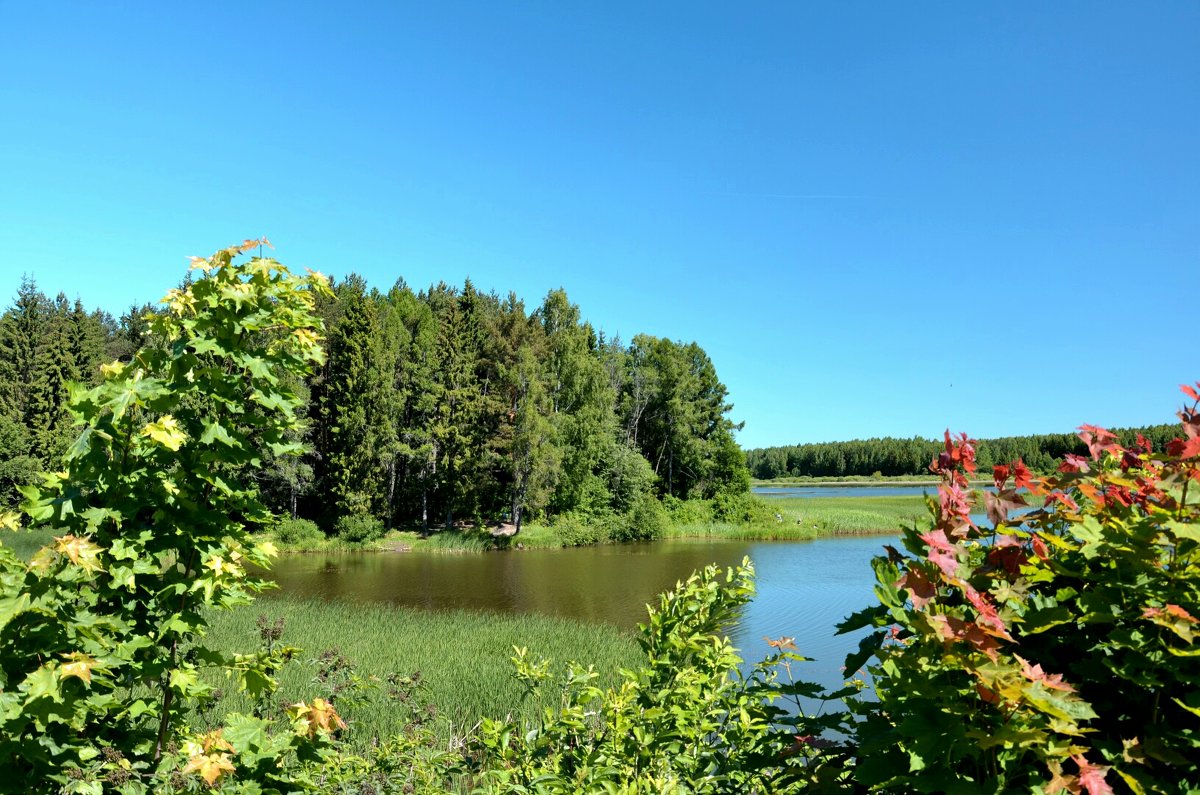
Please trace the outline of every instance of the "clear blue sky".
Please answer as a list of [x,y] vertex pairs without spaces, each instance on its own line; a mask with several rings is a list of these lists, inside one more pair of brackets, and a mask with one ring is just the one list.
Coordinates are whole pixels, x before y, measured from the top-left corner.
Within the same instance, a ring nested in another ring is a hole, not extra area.
[[966,430],[976,437],[1068,430],[1082,423],[1130,425],[1169,421],[1180,399],[1175,384],[1200,378],[1197,297],[1200,280],[1200,3],[841,3],[813,4],[476,2],[472,3],[34,3],[0,0],[0,290],[7,306],[24,271],[50,294],[61,290],[112,311],[161,296],[182,274],[186,257],[265,233],[283,262],[341,276],[355,270],[382,289],[401,276],[417,289],[438,280],[519,294],[531,307],[560,285],[596,326],[627,339],[639,332],[697,341],[710,353],[731,393],[745,446]]

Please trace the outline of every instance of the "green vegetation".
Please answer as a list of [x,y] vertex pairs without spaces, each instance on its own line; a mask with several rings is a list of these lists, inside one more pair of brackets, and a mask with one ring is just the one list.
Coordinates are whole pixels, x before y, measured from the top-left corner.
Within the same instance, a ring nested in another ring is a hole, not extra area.
[[[479,293],[469,281],[461,289],[438,284],[416,293],[401,280],[384,294],[353,274],[315,299],[314,308],[325,326],[322,362],[308,374],[280,374],[281,387],[297,397],[305,424],[289,430],[288,442],[306,445],[303,456],[277,455],[267,449],[256,475],[266,505],[283,515],[315,521],[325,534],[353,544],[373,541],[396,527],[428,532],[508,525],[508,535],[521,533],[528,521],[548,522],[568,514],[624,517],[611,523],[612,537],[633,540],[660,535],[662,513],[648,502],[662,497],[707,499],[749,488],[744,456],[734,441],[726,392],[709,357],[698,345],[638,334],[628,344],[596,332],[562,290],[552,290],[532,312],[517,297]],[[87,313],[61,296],[51,301],[28,279],[0,320],[0,506],[16,506],[17,488],[60,456],[72,434],[66,403],[68,383],[99,385],[102,361],[128,361],[141,345],[161,346],[149,307],[133,308],[117,322],[104,312]],[[316,538],[289,542],[312,548]]]
[[[518,543],[524,548],[555,548],[663,538],[716,538],[746,540],[804,540],[833,535],[862,534],[895,534],[902,525],[926,522],[929,514],[922,496],[851,496],[806,498],[760,497],[750,495],[730,506],[703,500],[671,501],[661,510],[650,506],[651,516],[628,514],[589,516],[568,514],[555,518],[552,524],[534,523],[526,525],[519,538],[493,536],[489,531],[472,528],[446,529],[430,535],[415,531],[395,531],[368,543],[351,543],[343,537],[330,538],[310,532],[299,538],[291,530],[277,531],[273,538],[282,550],[300,552],[351,550],[368,548],[386,551],[484,551],[508,548]],[[978,511],[984,511],[982,494],[975,495]]]
[[701,537],[774,540],[807,539],[832,535],[883,533],[894,533],[903,525],[924,522],[928,517],[928,511],[922,496],[883,497],[863,497],[797,498],[773,498],[761,500],[770,512],[768,517],[752,523],[688,523],[671,528],[669,535],[676,538]]
[[[321,654],[331,650],[350,663],[352,673],[368,685],[357,700],[346,697],[338,708],[351,727],[345,737],[357,748],[365,748],[372,739],[402,732],[409,717],[389,697],[389,674],[421,675],[423,700],[437,711],[433,727],[443,739],[470,734],[482,717],[512,715],[519,720],[531,719],[551,702],[546,698],[528,699],[512,672],[513,644],[525,645],[531,653],[556,661],[587,660],[603,672],[602,685],[614,684],[617,670],[635,666],[639,655],[633,635],[613,627],[546,617],[427,611],[383,605],[299,600],[282,595],[259,599],[254,608],[212,615],[206,644],[226,654],[259,646],[282,618],[282,634],[273,642],[304,647],[280,672],[276,700],[291,703],[322,697],[338,703],[328,679],[319,681]],[[210,683],[223,691],[222,698],[207,708],[210,715],[252,711],[253,701],[217,676]],[[342,670],[338,676],[347,680],[351,671]],[[259,623],[259,616],[267,619],[265,627]]]
[[[219,612],[247,603],[262,587],[244,567],[266,564],[274,551],[250,532],[272,522],[254,486],[264,450],[278,458],[300,450],[297,410],[305,401],[290,389],[322,355],[311,309],[326,287],[321,277],[297,278],[269,259],[233,262],[257,240],[197,262],[203,277],[172,294],[149,342],[129,362],[108,365],[97,387],[73,388],[68,411],[82,430],[55,472],[23,490],[22,514],[0,513],[0,528],[15,530],[27,519],[54,540],[26,561],[0,548],[0,792],[136,795],[209,791],[247,795],[317,792],[646,793],[962,792],[1179,793],[1200,790],[1200,431],[1200,385],[1183,387],[1191,402],[1180,414],[1184,435],[1153,451],[1147,439],[1126,446],[1110,431],[1086,425],[1080,435],[1087,455],[1068,455],[1055,475],[1038,478],[1020,461],[996,465],[984,523],[976,523],[967,476],[977,469],[973,440],[948,436],[932,467],[942,478],[929,522],[911,526],[874,566],[878,603],[849,618],[841,629],[869,631],[845,669],[867,673],[833,694],[793,678],[801,662],[790,637],[770,641],[778,652],[746,673],[726,634],[754,593],[750,564],[723,573],[710,566],[663,596],[637,637],[641,659],[615,676],[571,661],[558,667],[518,646],[512,655],[518,681],[543,708],[482,719],[472,735],[438,736],[413,676],[384,677],[391,712],[372,711],[377,684],[338,652],[318,653],[310,700],[280,705],[279,674],[298,662],[275,618],[255,625],[261,648],[247,654],[220,647],[250,633],[234,620],[205,637]],[[474,617],[452,616],[435,652],[421,645],[411,614],[372,608],[353,627],[325,628],[342,617],[336,608],[280,603],[303,633],[353,645],[408,619],[409,644],[459,670],[434,696],[464,700],[473,664],[489,683],[499,643]],[[679,450],[651,522],[756,523],[764,506],[738,488],[687,501],[674,495]],[[617,637],[591,648],[569,627],[519,626],[554,653],[626,655]],[[245,693],[246,712],[218,716],[214,681]],[[369,642],[360,647],[371,668],[402,659]],[[616,488],[607,496],[615,518],[639,511],[637,498],[618,509]],[[489,702],[446,707],[466,722]],[[339,715],[361,707],[368,716],[355,731]],[[371,721],[398,729],[390,737],[368,737]],[[311,528],[293,524],[285,532],[311,537]],[[1033,499],[1043,507],[1017,516]]]
[[[943,442],[923,438],[903,439],[886,437],[852,441],[816,443],[753,449],[746,452],[747,462],[753,477],[761,481],[807,482],[808,478],[846,480],[863,478],[910,477],[928,477],[929,463],[941,450]],[[1060,433],[986,439],[977,441],[979,465],[984,468],[1020,459],[1034,471],[1046,473],[1055,470],[1068,455],[1086,455],[1086,447],[1075,434]],[[1113,430],[1121,443],[1127,446],[1137,444],[1139,433],[1157,450],[1178,434],[1178,427],[1169,424]]]
[[[199,644],[209,612],[247,603],[263,584],[246,574],[245,564],[267,565],[273,550],[256,542],[250,531],[271,519],[248,480],[265,449],[280,457],[299,449],[288,437],[298,426],[299,401],[282,386],[279,374],[303,375],[321,357],[311,295],[327,288],[319,277],[299,278],[265,258],[235,266],[232,259],[255,242],[195,263],[205,277],[168,295],[170,311],[154,318],[157,344],[144,346],[129,362],[106,365],[97,387],[71,389],[70,415],[81,431],[63,456],[62,471],[43,475],[40,485],[23,487],[23,512],[33,523],[52,528],[53,541],[26,562],[0,546],[0,767],[2,792],[100,792],[100,781],[121,784],[127,793],[176,788],[173,779],[199,770],[205,779],[231,767],[227,759],[191,735],[189,726],[196,707],[210,692],[199,676],[202,668],[226,667],[251,695],[271,691],[274,661],[263,655],[227,656]],[[289,778],[284,769],[292,757],[319,753],[325,741],[315,730],[270,733],[268,725],[251,716],[230,715],[224,723],[245,758],[244,781],[270,788]],[[3,513],[0,528],[17,529],[21,516]]]

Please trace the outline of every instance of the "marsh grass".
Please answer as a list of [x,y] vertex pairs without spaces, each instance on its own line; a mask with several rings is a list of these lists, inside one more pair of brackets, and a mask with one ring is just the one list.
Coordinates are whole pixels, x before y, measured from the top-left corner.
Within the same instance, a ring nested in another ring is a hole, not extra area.
[[[636,667],[640,653],[633,634],[613,627],[542,616],[427,611],[386,605],[306,600],[280,595],[263,598],[250,607],[212,615],[208,644],[226,653],[251,651],[262,646],[257,616],[284,620],[281,643],[304,649],[281,671],[279,691],[271,698],[274,705],[327,696],[326,686],[316,681],[321,652],[333,648],[350,661],[358,675],[375,683],[361,704],[349,703],[338,706],[351,723],[347,739],[362,747],[374,737],[388,737],[404,730],[407,716],[388,696],[387,675],[422,673],[424,696],[436,710],[435,728],[444,737],[469,733],[483,716],[531,716],[550,702],[522,700],[522,688],[512,675],[513,645],[527,647],[530,654],[553,660],[556,674],[570,660],[593,664],[601,674],[601,685],[614,683],[618,669]],[[226,692],[209,713],[218,717],[229,711],[251,711],[251,701],[218,676],[210,683]]]

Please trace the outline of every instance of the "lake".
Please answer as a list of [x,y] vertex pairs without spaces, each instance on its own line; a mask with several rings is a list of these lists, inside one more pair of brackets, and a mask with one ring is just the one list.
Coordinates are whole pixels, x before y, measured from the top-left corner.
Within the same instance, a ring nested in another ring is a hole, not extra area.
[[291,555],[277,561],[271,573],[282,593],[336,600],[381,602],[433,610],[457,609],[561,616],[631,628],[646,618],[646,605],[689,573],[710,563],[731,566],[750,556],[756,566],[758,593],[731,637],[749,661],[759,660],[770,652],[763,637],[794,636],[801,653],[818,661],[798,670],[796,675],[833,687],[842,683],[842,659],[857,644],[855,638],[834,637],[834,626],[854,610],[871,604],[873,576],[868,562],[893,540],[886,536],[853,536],[798,542],[678,541],[547,550],[516,550],[485,553],[370,553]]
[[820,498],[921,496],[925,493],[936,494],[937,483],[915,486],[878,486],[874,485],[862,486],[760,486],[752,487],[752,493],[767,498]]

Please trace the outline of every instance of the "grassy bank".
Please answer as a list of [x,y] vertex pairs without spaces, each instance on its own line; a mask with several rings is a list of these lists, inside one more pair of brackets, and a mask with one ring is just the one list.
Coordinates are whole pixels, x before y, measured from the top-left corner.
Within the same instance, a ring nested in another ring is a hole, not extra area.
[[[284,667],[273,703],[327,696],[332,682],[344,680],[340,674],[319,682],[321,652],[332,649],[351,662],[355,674],[371,685],[356,704],[348,691],[339,698],[338,707],[352,724],[348,736],[352,742],[367,742],[370,737],[393,735],[404,728],[407,710],[388,696],[388,675],[422,673],[424,699],[436,710],[435,727],[444,737],[469,731],[482,716],[531,715],[546,704],[522,700],[522,688],[512,675],[513,644],[527,647],[531,656],[543,656],[553,660],[555,674],[570,660],[595,664],[604,685],[615,681],[615,671],[637,665],[640,653],[632,634],[611,627],[548,617],[425,611],[384,605],[303,600],[281,596],[262,598],[251,607],[213,615],[209,643],[226,652],[247,652],[262,646],[257,616],[284,620],[281,643],[305,649]],[[230,710],[248,711],[252,704],[228,682],[212,681],[226,692],[210,713],[219,716]]]
[[[853,496],[805,498],[748,497],[746,515],[735,521],[716,515],[711,504],[701,501],[680,503],[666,521],[661,536],[667,538],[704,538],[742,540],[803,540],[832,535],[894,532],[902,525],[926,521],[927,513],[922,496]],[[495,538],[486,529],[458,528],[423,533],[412,530],[393,531],[381,539],[364,544],[349,544],[339,539],[320,536],[293,543],[276,540],[282,550],[293,552],[322,552],[374,550],[394,551],[474,552],[517,546],[528,549],[547,548],[606,542],[604,521],[576,518],[573,534],[565,536],[555,523],[535,522],[524,525],[520,534],[511,538]],[[591,534],[579,532],[579,523],[597,530]]]
[[668,537],[679,538],[719,538],[745,540],[802,540],[834,535],[881,533],[895,532],[903,525],[928,521],[928,515],[923,499],[918,496],[892,497],[776,498],[760,499],[766,506],[768,518],[750,523],[692,523],[672,526]]
[[[809,476],[785,477],[770,479],[751,479],[752,486],[759,487],[810,486],[820,487],[925,486],[935,488],[939,482],[939,477],[932,475],[905,475],[901,476]],[[990,485],[993,481],[988,478],[979,478],[971,481],[974,486]]]

